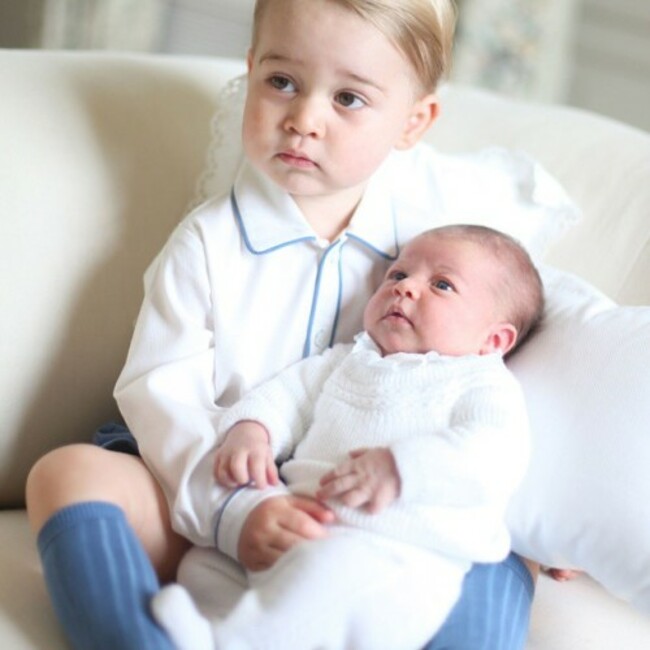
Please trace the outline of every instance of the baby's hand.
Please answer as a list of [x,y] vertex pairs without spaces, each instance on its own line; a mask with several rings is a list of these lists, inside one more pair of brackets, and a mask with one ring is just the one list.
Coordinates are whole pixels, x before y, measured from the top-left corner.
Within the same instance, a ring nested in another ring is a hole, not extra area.
[[217,449],[214,462],[214,476],[217,482],[223,486],[232,488],[253,482],[258,489],[263,489],[270,485],[277,485],[279,481],[277,469],[272,455],[268,433],[262,425],[253,421],[241,421],[234,425],[227,433],[224,441]]
[[249,571],[258,571],[269,568],[285,553],[295,545],[306,540],[318,539],[327,536],[327,525],[334,523],[335,518],[334,513],[325,506],[310,498],[291,495],[270,497],[256,506],[247,517],[241,530],[238,546],[238,559]]
[[336,499],[348,507],[355,508],[363,508],[373,515],[388,506],[400,495],[401,482],[392,452],[388,448],[378,447],[350,451],[350,459],[343,462],[337,467],[323,476],[320,481],[321,488],[316,495],[320,500]]

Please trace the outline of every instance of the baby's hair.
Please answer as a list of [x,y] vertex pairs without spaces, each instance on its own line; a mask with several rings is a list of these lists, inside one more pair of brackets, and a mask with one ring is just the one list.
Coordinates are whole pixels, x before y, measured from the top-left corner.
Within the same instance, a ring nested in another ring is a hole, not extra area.
[[[353,12],[377,28],[410,62],[425,93],[434,92],[441,80],[448,76],[451,64],[451,55],[456,19],[456,7],[453,0],[326,0]],[[257,0],[254,13],[252,43],[253,49],[257,42],[259,26],[264,12],[275,0]],[[299,0],[305,2],[313,0]]]
[[500,231],[480,225],[459,224],[444,226],[426,231],[423,235],[452,239],[468,240],[491,252],[503,270],[499,286],[494,288],[495,296],[501,300],[510,321],[517,330],[517,341],[510,353],[525,340],[538,324],[541,319],[544,307],[544,293],[542,281],[538,271],[524,247],[514,238]]

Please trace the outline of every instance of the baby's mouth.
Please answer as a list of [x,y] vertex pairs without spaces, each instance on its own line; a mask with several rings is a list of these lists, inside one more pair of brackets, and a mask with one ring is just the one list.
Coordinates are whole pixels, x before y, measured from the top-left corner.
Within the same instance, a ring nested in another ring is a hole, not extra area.
[[387,312],[384,318],[393,321],[404,322],[412,325],[410,320],[404,313],[401,309],[397,308],[393,308]]

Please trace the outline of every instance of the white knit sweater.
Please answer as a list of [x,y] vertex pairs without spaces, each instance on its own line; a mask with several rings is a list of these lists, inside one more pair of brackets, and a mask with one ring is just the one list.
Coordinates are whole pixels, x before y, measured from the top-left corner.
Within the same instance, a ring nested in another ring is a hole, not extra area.
[[284,462],[280,472],[292,492],[314,496],[320,477],[347,457],[348,452],[359,447],[388,446],[394,455],[401,480],[401,495],[392,505],[376,515],[343,506],[335,501],[329,503],[341,523],[421,546],[460,560],[488,562],[501,560],[509,551],[509,536],[504,524],[504,514],[510,496],[522,478],[529,454],[528,424],[522,391],[498,355],[448,357],[432,352],[424,355],[403,353],[382,357],[371,338],[364,332],[353,345],[338,345],[320,356],[308,358],[282,372],[247,395],[223,416],[220,428],[222,435],[236,422],[243,419],[256,420],[268,428],[275,457]]

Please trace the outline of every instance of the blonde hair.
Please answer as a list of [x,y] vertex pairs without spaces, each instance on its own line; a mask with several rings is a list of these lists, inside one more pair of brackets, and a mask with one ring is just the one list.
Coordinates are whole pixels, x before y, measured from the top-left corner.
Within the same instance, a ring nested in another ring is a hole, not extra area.
[[[456,8],[453,0],[327,0],[355,13],[378,29],[410,62],[425,93],[433,92],[441,80],[448,76],[450,70],[452,46],[456,20]],[[252,41],[253,49],[257,42],[260,25],[264,12],[273,4],[274,0],[257,0],[254,13]],[[300,0],[306,2],[313,0]]]
[[525,340],[540,322],[544,307],[544,292],[541,278],[528,253],[516,239],[500,231],[488,227],[477,225],[458,224],[435,228],[424,232],[423,236],[439,237],[458,240],[471,241],[490,253],[502,269],[499,286],[494,288],[494,294],[505,310],[506,316],[517,331],[516,345],[511,349],[510,353]]

